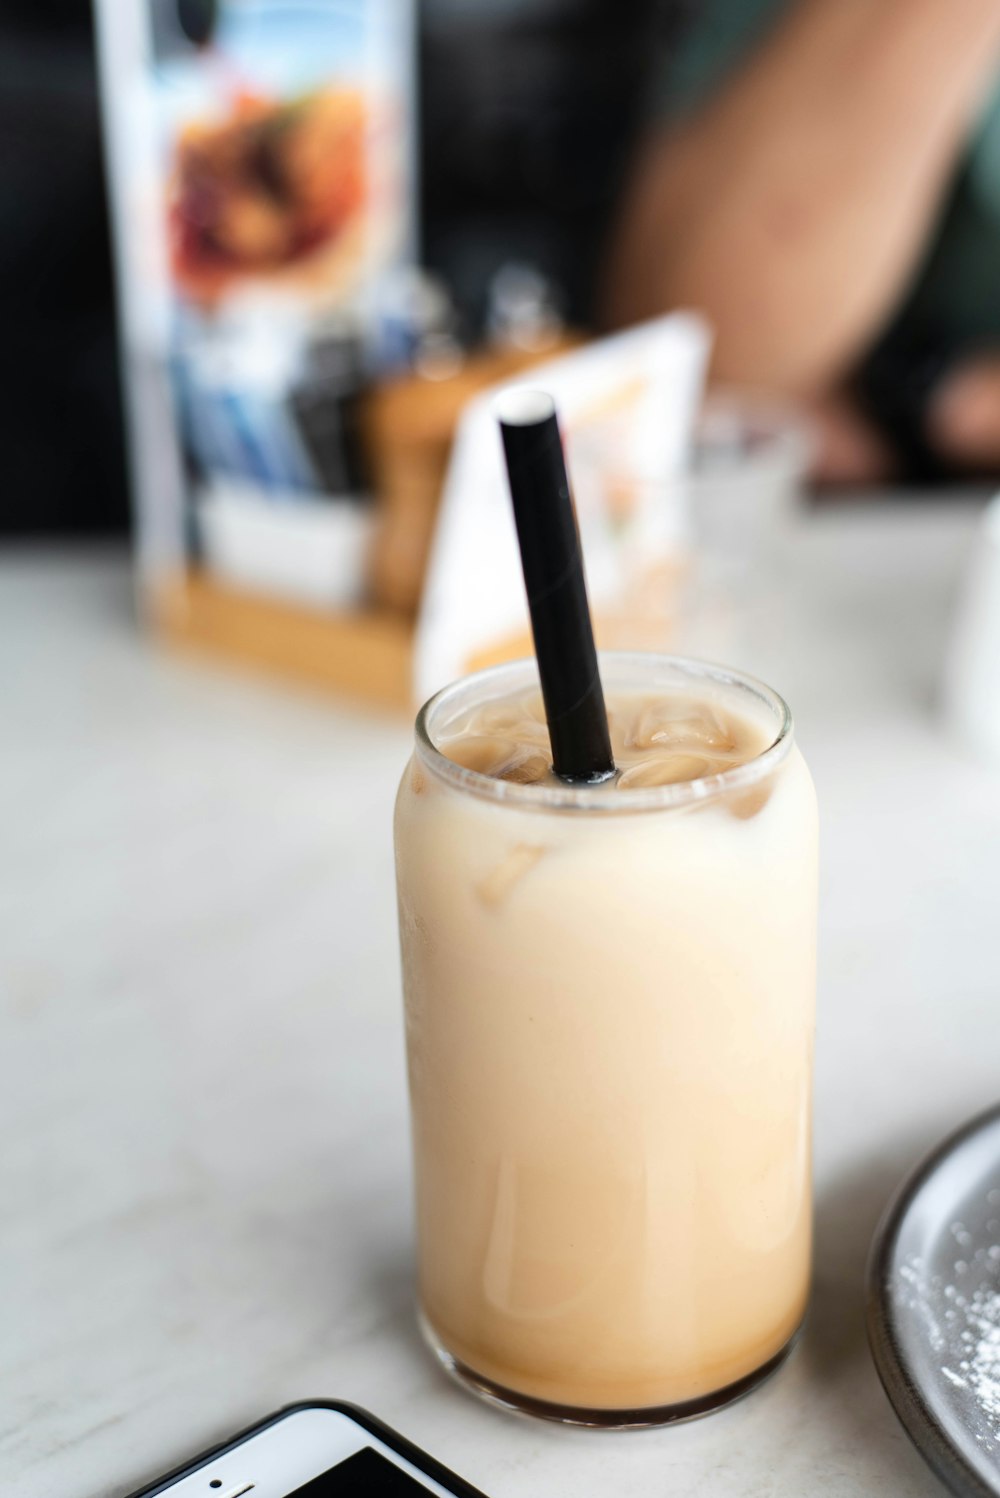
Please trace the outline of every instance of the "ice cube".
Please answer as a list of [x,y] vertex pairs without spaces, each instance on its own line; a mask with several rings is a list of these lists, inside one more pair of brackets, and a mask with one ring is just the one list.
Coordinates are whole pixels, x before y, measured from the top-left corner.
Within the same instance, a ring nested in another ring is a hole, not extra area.
[[518,762],[523,753],[512,739],[477,734],[460,735],[440,744],[441,750],[446,756],[465,768],[487,775],[498,776]]
[[660,746],[687,752],[710,751],[717,754],[734,754],[738,746],[738,733],[733,722],[708,706],[703,707],[688,700],[676,702],[658,701],[644,706],[633,723],[626,729],[624,740],[625,748],[643,750]]
[[543,699],[539,691],[530,691],[521,700],[521,706],[526,717],[543,727],[547,734],[547,723]]
[[734,816],[741,820],[748,820],[758,814],[768,802],[774,788],[773,777],[769,777],[747,790],[737,795],[730,796],[725,800],[726,809]]
[[649,758],[624,770],[618,780],[618,787],[624,790],[660,786],[695,780],[716,773],[725,766],[719,761],[700,756],[684,754],[664,753]]
[[546,725],[519,713],[511,713],[490,718],[488,726],[482,731],[498,736],[511,739],[524,748],[548,746],[548,733]]
[[491,907],[498,907],[510,894],[513,889],[535,866],[545,850],[543,846],[520,843],[515,845],[503,860],[483,879],[476,886],[477,892],[484,903]]
[[547,780],[550,770],[549,758],[548,754],[527,753],[499,773],[501,778],[509,782],[524,784],[537,784]]
[[490,702],[480,708],[468,725],[466,730],[480,735],[507,738],[526,746],[548,745],[548,731],[540,698],[522,697],[511,700]]

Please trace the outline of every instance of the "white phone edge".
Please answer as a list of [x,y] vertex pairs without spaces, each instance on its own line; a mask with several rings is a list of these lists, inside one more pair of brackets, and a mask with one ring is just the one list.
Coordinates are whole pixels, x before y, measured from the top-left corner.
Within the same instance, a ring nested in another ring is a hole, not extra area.
[[157,1498],[238,1498],[287,1498],[299,1488],[364,1448],[372,1448],[440,1498],[454,1498],[454,1491],[426,1474],[344,1411],[318,1406],[294,1409],[235,1446],[222,1451],[162,1490]]

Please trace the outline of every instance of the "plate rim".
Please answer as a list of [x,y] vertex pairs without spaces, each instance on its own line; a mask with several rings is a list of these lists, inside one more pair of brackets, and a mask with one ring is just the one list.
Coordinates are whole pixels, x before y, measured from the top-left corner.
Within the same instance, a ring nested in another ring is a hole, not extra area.
[[889,1267],[904,1219],[920,1191],[951,1155],[977,1133],[1000,1124],[1000,1102],[976,1114],[919,1160],[890,1198],[873,1235],[866,1271],[866,1320],[869,1345],[877,1373],[887,1397],[908,1436],[934,1472],[958,1498],[1000,1498],[1000,1485],[989,1486],[952,1442],[909,1371],[900,1344],[893,1312]]

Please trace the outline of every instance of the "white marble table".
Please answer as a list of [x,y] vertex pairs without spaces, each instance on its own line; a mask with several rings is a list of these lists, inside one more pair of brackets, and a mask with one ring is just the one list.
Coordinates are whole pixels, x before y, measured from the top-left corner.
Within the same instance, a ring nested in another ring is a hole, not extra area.
[[692,1426],[631,1436],[596,1435],[517,1420],[481,1407],[443,1379],[419,1345],[411,1309],[408,1156],[389,828],[394,782],[407,750],[408,732],[313,699],[156,654],[132,627],[125,560],[117,555],[7,553],[0,564],[0,1490],[20,1498],[113,1496],[283,1402],[310,1395],[348,1397],[372,1408],[497,1498],[706,1495],[710,1498],[855,1498],[937,1492],[876,1384],[863,1333],[862,1271],[869,1237],[887,1193],[924,1147],[1000,1093],[1000,773],[975,764],[945,742],[930,709],[948,614],[976,512],[965,503],[834,510],[813,519],[802,539],[776,672],[794,707],[821,796],[824,854],[817,1128],[818,1272],[811,1322],[797,1353],[770,1384],[733,1410]]

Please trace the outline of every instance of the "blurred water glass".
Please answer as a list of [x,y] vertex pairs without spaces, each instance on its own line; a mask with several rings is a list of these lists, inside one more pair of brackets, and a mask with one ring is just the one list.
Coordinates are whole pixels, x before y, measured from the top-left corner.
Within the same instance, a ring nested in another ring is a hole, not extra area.
[[[770,637],[780,631],[789,599],[788,546],[800,515],[813,444],[807,426],[783,404],[739,391],[710,394],[698,418],[684,469],[677,476],[652,478],[630,469],[629,454],[581,445],[574,474],[597,617],[601,644],[606,648],[666,649],[711,659],[726,659],[753,671],[769,651]],[[596,513],[612,544],[594,534]],[[603,562],[612,554],[616,562],[613,583]]]
[[786,406],[745,395],[719,393],[708,398],[698,423],[690,465],[688,508],[694,543],[701,555],[714,566],[743,575],[768,562],[781,549],[798,512],[813,445],[807,428]]
[[814,446],[808,426],[786,406],[760,397],[724,392],[710,396],[699,419],[689,470],[682,480],[685,517],[690,551],[679,618],[679,648],[702,655],[732,659],[754,670],[752,655],[770,645],[768,637],[786,618],[789,583],[789,545],[803,510],[804,489]]

